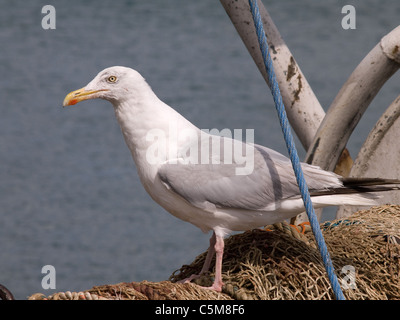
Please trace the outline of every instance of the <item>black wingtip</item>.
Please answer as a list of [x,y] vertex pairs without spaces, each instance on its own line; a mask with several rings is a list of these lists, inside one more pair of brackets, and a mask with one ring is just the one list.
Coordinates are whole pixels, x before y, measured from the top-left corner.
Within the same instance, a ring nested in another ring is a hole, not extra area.
[[342,178],[343,187],[335,188],[331,188],[323,190],[310,190],[310,195],[313,196],[331,195],[344,194],[365,193],[378,192],[383,192],[396,190],[400,190],[400,180],[394,179],[368,178]]
[[351,177],[349,178],[342,178],[341,180],[344,186],[347,187],[362,187],[375,186],[396,185],[400,185],[400,180],[396,179],[376,178],[361,178]]

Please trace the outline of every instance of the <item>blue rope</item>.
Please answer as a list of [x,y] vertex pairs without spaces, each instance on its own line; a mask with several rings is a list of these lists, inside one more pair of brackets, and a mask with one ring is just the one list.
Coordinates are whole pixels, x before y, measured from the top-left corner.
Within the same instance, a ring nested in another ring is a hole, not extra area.
[[316,241],[336,299],[341,300],[345,300],[335,273],[334,268],[315,213],[311,200],[308,187],[306,183],[297,152],[286,113],[278,83],[276,79],[271,57],[270,56],[267,41],[258,7],[257,1],[253,0],[249,0],[250,9],[251,9],[259,43],[267,73],[268,79],[282,129],[289,154],[297,181],[312,230]]

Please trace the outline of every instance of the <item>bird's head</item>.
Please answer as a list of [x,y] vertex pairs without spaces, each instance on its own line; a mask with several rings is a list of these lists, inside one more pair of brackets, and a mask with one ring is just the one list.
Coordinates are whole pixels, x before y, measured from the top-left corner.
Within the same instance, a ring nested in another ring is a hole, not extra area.
[[98,74],[94,79],[83,88],[71,92],[64,98],[63,107],[67,106],[74,105],[81,101],[98,98],[107,100],[113,103],[117,101],[121,101],[134,92],[145,83],[144,78],[136,71],[130,68],[119,66],[115,66],[113,67],[107,68],[100,72]]

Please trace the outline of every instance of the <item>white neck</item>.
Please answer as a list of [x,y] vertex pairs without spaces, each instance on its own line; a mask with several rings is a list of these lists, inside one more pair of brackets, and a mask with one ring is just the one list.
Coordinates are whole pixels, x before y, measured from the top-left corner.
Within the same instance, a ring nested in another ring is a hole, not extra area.
[[168,149],[165,160],[169,160],[169,155],[174,153],[170,151],[170,146],[179,147],[180,142],[176,134],[183,129],[189,129],[199,131],[195,126],[173,109],[161,101],[153,92],[148,85],[146,90],[141,89],[140,93],[136,92],[123,101],[114,104],[114,110],[126,143],[131,152],[139,173],[142,182],[145,186],[153,182],[159,166],[162,162],[156,164],[149,162],[148,154],[152,155],[149,148],[156,148],[158,143],[162,146],[161,136],[168,144]]

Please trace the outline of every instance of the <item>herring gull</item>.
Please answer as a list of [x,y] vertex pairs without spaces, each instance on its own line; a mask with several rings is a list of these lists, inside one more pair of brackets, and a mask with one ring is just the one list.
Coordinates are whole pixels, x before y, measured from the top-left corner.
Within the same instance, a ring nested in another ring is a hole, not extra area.
[[[294,174],[290,160],[282,154],[263,146],[226,137],[213,135],[197,127],[172,108],[159,99],[145,80],[137,71],[127,67],[115,66],[103,70],[85,87],[67,94],[63,103],[65,107],[85,100],[99,98],[111,102],[126,143],[131,152],[142,184],[153,200],[174,216],[198,227],[204,232],[213,231],[205,263],[199,275],[193,275],[184,281],[190,281],[208,271],[212,258],[216,254],[215,279],[210,289],[221,291],[223,284],[221,271],[225,236],[233,231],[243,231],[276,223],[295,216],[304,211],[304,206]],[[309,189],[314,208],[336,205],[356,205],[369,206],[375,204],[376,195],[367,192],[391,190],[390,186],[385,187],[376,185],[392,184],[397,181],[381,179],[347,179],[317,167],[303,163],[302,167]]]

